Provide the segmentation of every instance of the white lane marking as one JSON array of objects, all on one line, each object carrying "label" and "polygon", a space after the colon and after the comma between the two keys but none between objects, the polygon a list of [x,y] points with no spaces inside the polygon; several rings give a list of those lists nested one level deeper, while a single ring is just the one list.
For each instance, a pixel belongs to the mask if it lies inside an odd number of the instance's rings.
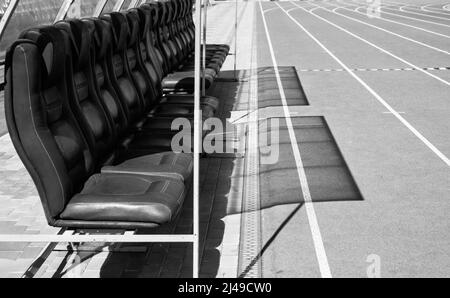
[{"label": "white lane marking", "polygon": [[[420,7],[420,9],[426,12],[430,12],[439,14],[444,15],[450,16],[450,13],[438,11],[435,11],[440,9],[433,7],[428,7],[432,4],[427,4],[429,5],[424,5]],[[434,10],[435,9],[437,10]]]},{"label": "white lane marking", "polygon": [[[334,13],[341,16],[359,23],[361,23],[371,27],[387,33],[398,37],[409,41],[420,45],[431,49],[437,51],[441,52],[445,54],[450,55],[450,52],[444,50],[427,44],[411,38],[401,35],[386,29],[377,26],[360,20],[340,13],[335,10],[342,9],[343,9],[351,11],[352,10],[342,7],[337,7],[332,10],[333,14]],[[330,11],[329,9],[326,10]]]},{"label": "white lane marking", "polygon": [[268,9],[267,9],[263,11],[264,14],[268,12],[272,11],[276,9],[278,9],[278,7],[273,7]]},{"label": "white lane marking", "polygon": [[396,55],[385,49],[380,47],[369,41],[361,37],[330,21],[314,13],[312,13],[306,10],[302,7],[294,3],[294,5],[295,5],[311,14],[325,22],[354,37],[368,44],[382,52],[408,65],[413,68],[415,68],[419,71],[443,83],[448,86],[450,86],[450,82],[447,81],[439,77],[408,61]]},{"label": "white lane marking", "polygon": [[[296,8],[292,8],[287,11],[290,11],[294,9],[296,9]],[[277,8],[278,8],[278,7],[277,6]]]},{"label": "white lane marking", "polygon": [[448,13],[438,12],[439,11],[429,10],[432,9],[443,10],[438,8],[432,7],[428,7],[435,4],[429,4],[418,6],[420,5],[412,5],[395,1],[383,1],[386,3],[392,3],[398,5],[396,6],[408,7],[412,9],[435,13],[445,15],[449,15]]},{"label": "white lane marking", "polygon": [[[439,36],[446,38],[450,38],[450,36],[423,28],[421,27],[416,26],[400,22],[390,19],[385,18],[381,16],[377,18],[386,22],[394,23],[399,25],[408,27],[416,29],[422,31]],[[355,4],[353,4],[347,3],[341,0],[337,0],[337,2],[338,2],[351,7],[354,7],[353,11],[360,14],[365,16],[365,17],[369,18],[367,14],[367,13],[360,12],[359,10],[364,8],[363,6],[359,6]]]},{"label": "white lane marking", "polygon": [[[293,126],[286,98],[280,76],[267,24],[265,16],[261,13],[264,27],[268,43],[272,61],[275,72],[278,87],[282,103],[287,126],[296,163],[298,174],[305,203],[305,207],[310,228],[321,275],[324,278],[331,278],[332,276],[327,257],[322,238],[315,211],[313,204],[309,187],[304,167]],[[262,6],[260,1],[259,5],[262,12]],[[284,11],[284,9],[277,3],[276,4]]]},{"label": "white lane marking", "polygon": [[426,17],[439,19],[447,21],[450,21],[448,18],[439,17],[428,14],[425,14],[412,11],[408,10],[405,10],[405,8],[414,9],[416,8],[408,7],[408,5],[403,5],[405,6],[400,6],[397,10],[407,13],[418,15],[421,15]]},{"label": "white lane marking", "polygon": [[[393,16],[404,18],[422,22],[440,26],[449,27],[450,27],[450,26],[445,24],[439,23],[434,22],[417,18],[407,16],[399,14],[388,12],[387,12],[381,9],[390,9],[388,8],[383,7],[379,9],[382,14],[395,15]],[[355,3],[361,4],[363,4],[357,1],[353,0],[351,0]]]},{"label": "white lane marking", "polygon": [[[289,18],[295,23],[312,39],[339,64],[356,80],[370,93],[389,111],[402,123],[421,141],[434,153],[448,166],[450,166],[450,160],[416,129],[405,119],[393,108],[375,91],[357,75],[345,64],[337,57],[327,48],[315,37],[294,18],[289,14],[286,13]],[[284,12],[286,11],[282,8],[281,8]]]}]

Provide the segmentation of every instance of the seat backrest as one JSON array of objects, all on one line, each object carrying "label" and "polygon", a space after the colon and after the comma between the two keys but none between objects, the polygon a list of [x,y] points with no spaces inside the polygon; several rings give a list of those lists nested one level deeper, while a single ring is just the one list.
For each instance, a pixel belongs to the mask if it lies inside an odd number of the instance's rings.
[{"label": "seat backrest", "polygon": [[132,12],[135,12],[139,22],[140,39],[139,40],[139,52],[142,63],[146,71],[154,90],[156,98],[160,98],[163,94],[162,87],[162,82],[164,75],[162,67],[155,51],[154,45],[150,39],[151,38],[149,33],[150,23],[150,18],[148,14],[142,9],[133,9]]},{"label": "seat backrest", "polygon": [[136,10],[128,10],[130,11],[120,13],[124,16],[124,20],[127,21],[130,29],[130,33],[128,37],[126,49],[126,58],[129,69],[137,88],[142,96],[144,112],[149,111],[152,106],[157,102],[158,96],[156,89],[142,60],[140,49],[140,32],[139,15]]},{"label": "seat backrest", "polygon": [[73,113],[78,121],[82,129],[94,158],[97,169],[101,168],[105,163],[111,163],[114,157],[114,152],[111,150],[116,138],[111,118],[106,112],[95,87],[95,80],[93,68],[93,59],[92,54],[94,49],[92,40],[93,32],[83,20],[71,19],[56,23],[55,27],[59,28],[67,37],[71,42],[71,46],[70,51],[65,51],[73,63],[66,68],[66,73],[69,103]]},{"label": "seat backrest", "polygon": [[177,7],[174,1],[168,1],[163,3],[167,8],[168,13],[166,21],[166,25],[167,37],[169,43],[175,52],[177,59],[177,64],[181,64],[185,58],[185,53],[182,42],[178,35],[176,31]]},{"label": "seat backrest", "polygon": [[110,28],[113,42],[109,53],[106,57],[109,75],[111,83],[115,90],[121,103],[127,119],[128,125],[130,128],[140,120],[144,112],[142,95],[136,87],[132,76],[129,70],[126,55],[127,46],[129,31],[129,27],[125,17],[120,13],[111,13],[100,16],[102,17],[100,18],[110,23],[109,30]]},{"label": "seat backrest", "polygon": [[195,44],[195,27],[193,19],[192,11],[193,7],[193,2],[190,0],[181,0],[184,4],[183,25],[184,31],[190,36],[189,40],[190,50],[194,50]]},{"label": "seat backrest", "polygon": [[175,51],[170,45],[168,41],[166,22],[168,15],[166,4],[165,6],[163,2],[150,2],[148,5],[155,7],[157,12],[157,18],[156,27],[154,28],[157,40],[168,67],[168,71],[171,72],[173,71],[177,64],[177,59]]},{"label": "seat backrest", "polygon": [[176,1],[175,4],[177,8],[177,17],[174,23],[176,31],[183,44],[184,53],[185,57],[189,56],[191,52],[190,45],[190,40],[189,42],[190,37],[188,34],[184,25],[185,9],[185,2],[183,1]]},{"label": "seat backrest", "polygon": [[149,27],[147,35],[145,39],[148,53],[152,56],[152,61],[156,57],[162,70],[162,77],[166,76],[170,71],[169,67],[169,63],[163,51],[162,52],[162,47],[159,41],[158,34],[158,10],[156,5],[152,5],[147,3],[142,5],[139,9],[140,13],[145,13],[146,17],[148,17]]},{"label": "seat backrest", "polygon": [[94,79],[94,87],[99,98],[104,107],[104,109],[110,120],[112,129],[116,138],[116,142],[125,137],[128,130],[128,122],[124,106],[111,82],[111,75],[109,72],[108,61],[112,61],[112,51],[113,41],[111,25],[109,22],[96,18],[90,18],[81,20],[88,26],[90,32],[93,49],[91,55],[92,64]]},{"label": "seat backrest", "polygon": [[68,43],[61,31],[51,26],[47,26],[39,28],[30,29],[21,34],[20,39],[13,44],[7,52],[5,68],[6,72],[5,101],[5,109],[8,128],[13,143],[20,157],[34,181],[40,196],[48,222],[52,225],[73,195],[81,190],[84,183],[93,171],[93,160],[85,139],[73,115],[68,103],[65,69],[67,63],[71,63],[66,56],[66,50]]}]

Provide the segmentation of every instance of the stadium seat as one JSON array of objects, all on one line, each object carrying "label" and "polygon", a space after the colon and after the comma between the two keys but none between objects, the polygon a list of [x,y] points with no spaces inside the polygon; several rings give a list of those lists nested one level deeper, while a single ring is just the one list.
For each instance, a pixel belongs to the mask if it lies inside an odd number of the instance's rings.
[{"label": "stadium seat", "polygon": [[[189,153],[176,153],[171,150],[173,136],[181,132],[170,128],[174,119],[180,117],[193,121],[194,109],[193,87],[194,81],[194,25],[190,0],[170,0],[162,2],[152,2],[135,9],[103,15],[99,18],[69,19],[50,25],[25,30],[7,52],[5,66],[6,79],[5,94],[5,109],[8,128],[13,144],[37,187],[48,222],[52,226],[79,228],[113,228],[132,229],[157,226],[171,221],[178,214],[190,184],[193,168],[193,156]],[[211,86],[230,50],[226,45],[207,45],[205,87]],[[209,96],[201,96],[202,119],[212,118],[219,106],[219,99]]]},{"label": "stadium seat", "polygon": [[[37,186],[49,224],[53,226],[121,228],[151,227],[171,221],[181,207],[185,194],[185,186],[181,180],[164,177],[134,174],[112,173],[96,173],[95,168],[98,161],[92,153],[80,128],[79,121],[75,118],[69,103],[68,88],[65,66],[69,63],[63,32],[52,26],[29,30],[22,35],[21,39],[12,45],[7,55],[7,66],[6,108],[8,127],[15,147]],[[82,95],[85,87],[78,90]]]}]

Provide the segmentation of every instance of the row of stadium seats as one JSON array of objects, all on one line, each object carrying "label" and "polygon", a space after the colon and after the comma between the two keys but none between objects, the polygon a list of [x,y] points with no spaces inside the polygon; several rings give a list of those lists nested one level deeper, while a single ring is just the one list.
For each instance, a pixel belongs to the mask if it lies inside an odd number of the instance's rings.
[{"label": "row of stadium seats", "polygon": [[[173,119],[183,117],[192,120],[194,111],[193,89],[194,81],[194,28],[191,0],[170,0],[151,3],[123,12],[114,12],[94,18],[64,20],[55,24],[26,30],[8,50],[6,61],[5,107],[8,127],[13,144],[36,184],[49,225],[76,228],[112,228],[131,229],[156,226],[172,221],[179,211],[190,185],[193,168],[192,154],[171,152],[171,141],[176,131],[170,130]],[[208,87],[213,83],[229,51],[228,45],[207,45],[205,76]],[[219,105],[217,97],[201,97],[201,110],[204,118],[213,116]]]}]

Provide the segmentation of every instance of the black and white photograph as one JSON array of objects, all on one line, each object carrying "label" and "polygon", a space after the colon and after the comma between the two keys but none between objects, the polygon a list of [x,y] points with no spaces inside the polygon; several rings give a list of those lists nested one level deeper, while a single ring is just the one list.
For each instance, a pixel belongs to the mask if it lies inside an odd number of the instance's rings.
[{"label": "black and white photograph", "polygon": [[0,0],[0,279],[61,278],[111,279],[171,279],[146,283],[167,291],[168,296],[265,295],[283,292],[299,278],[450,278],[450,0]]}]

